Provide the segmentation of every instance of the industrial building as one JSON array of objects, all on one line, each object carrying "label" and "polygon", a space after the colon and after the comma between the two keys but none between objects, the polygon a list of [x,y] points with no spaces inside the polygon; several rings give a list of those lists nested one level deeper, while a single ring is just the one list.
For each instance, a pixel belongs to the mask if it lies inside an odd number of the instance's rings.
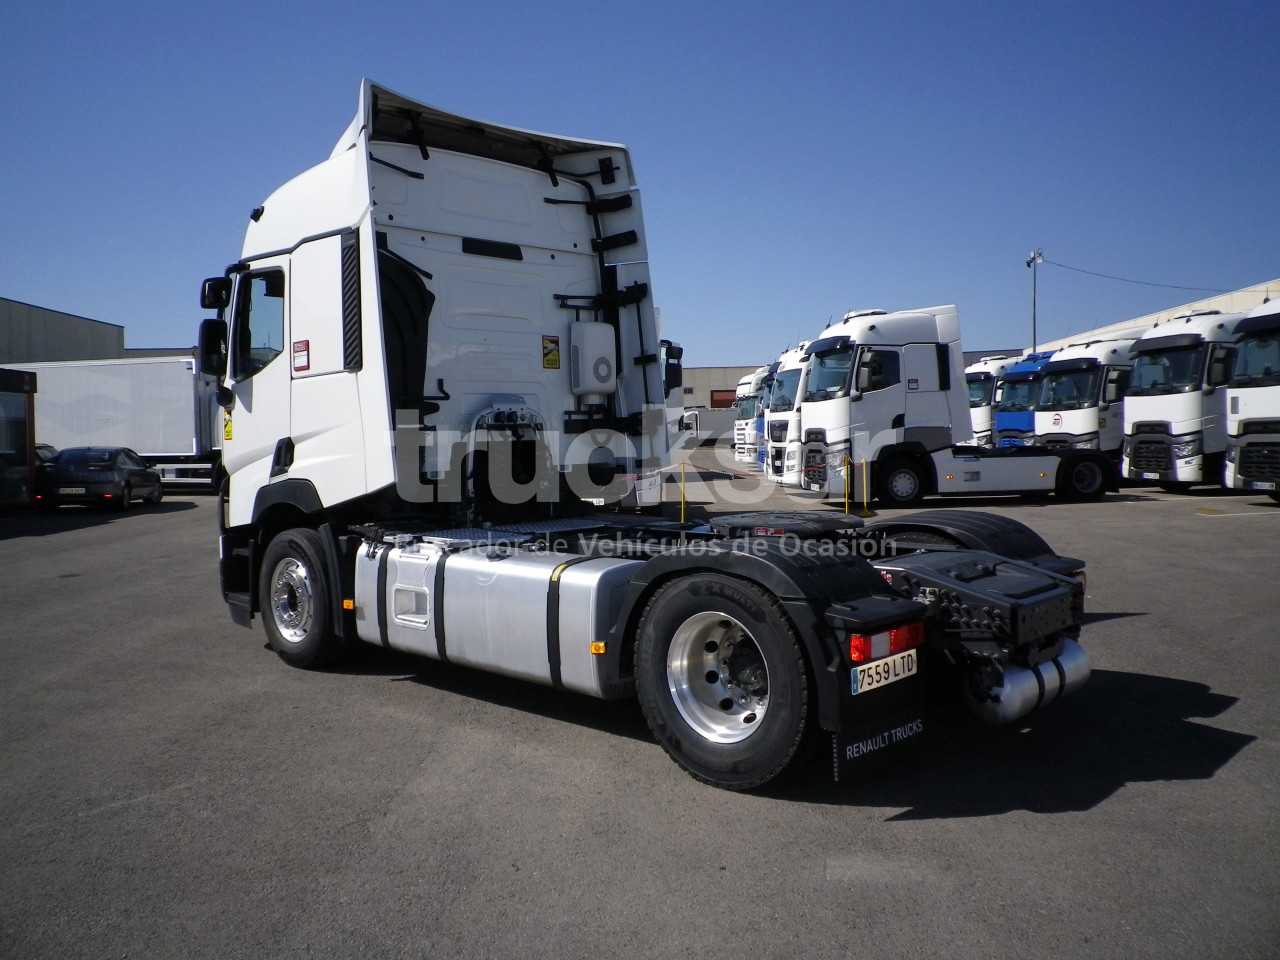
[{"label": "industrial building", "polygon": [[126,348],[124,326],[0,296],[0,364],[12,364],[180,355],[191,354],[193,349],[190,345],[179,347]]}]

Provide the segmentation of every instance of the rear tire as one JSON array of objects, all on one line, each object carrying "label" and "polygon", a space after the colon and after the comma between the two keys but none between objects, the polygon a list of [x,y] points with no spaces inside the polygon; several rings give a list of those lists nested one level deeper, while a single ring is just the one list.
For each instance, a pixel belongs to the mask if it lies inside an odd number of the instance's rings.
[{"label": "rear tire", "polygon": [[878,497],[886,506],[905,507],[918,503],[924,493],[924,472],[918,461],[907,459],[897,459],[889,462],[882,470],[879,485]]},{"label": "rear tire", "polygon": [[259,579],[258,603],[271,648],[286,662],[295,667],[310,669],[333,665],[344,651],[340,642],[333,634],[331,618],[332,594],[325,578],[323,541],[317,531],[307,528],[293,528],[280,533],[269,543],[263,556]]},{"label": "rear tire", "polygon": [[1105,496],[1107,483],[1106,469],[1099,460],[1092,458],[1083,458],[1062,464],[1061,470],[1065,473],[1060,491],[1067,499],[1079,501],[1089,501],[1098,500]]},{"label": "rear tire", "polygon": [[120,498],[117,505],[117,509],[121,512],[127,512],[131,507],[131,503],[132,491],[127,483],[122,488]]},{"label": "rear tire", "polygon": [[652,596],[641,615],[635,647],[636,687],[641,709],[654,736],[675,763],[702,782],[730,790],[747,790],[763,786],[783,772],[800,751],[809,719],[809,683],[806,663],[797,634],[774,597],[754,584],[717,574],[698,573],[666,583]]}]

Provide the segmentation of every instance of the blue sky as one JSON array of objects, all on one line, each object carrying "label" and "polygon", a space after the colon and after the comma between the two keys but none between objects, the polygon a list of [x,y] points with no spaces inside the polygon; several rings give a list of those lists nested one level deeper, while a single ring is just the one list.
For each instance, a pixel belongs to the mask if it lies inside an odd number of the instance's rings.
[{"label": "blue sky", "polygon": [[[1280,45],[1280,4],[698,4],[576,5],[456,3],[212,5],[200,13],[181,4],[67,7],[55,3],[15,4],[6,13],[0,73],[0,294],[126,325],[129,346],[190,344],[198,318],[197,282],[237,257],[247,212],[279,183],[325,157],[354,110],[358,79],[364,75],[444,108],[526,127],[628,143],[644,193],[655,291],[668,336],[685,343],[690,364],[760,363],[848,308],[957,302],[967,349],[1003,347],[1028,341],[1030,277],[1022,261],[1035,244],[1064,263],[1132,277],[1230,289],[1280,275]],[[1045,339],[1194,299],[1197,294],[1119,284],[1045,267],[1040,274],[1040,332]]]}]

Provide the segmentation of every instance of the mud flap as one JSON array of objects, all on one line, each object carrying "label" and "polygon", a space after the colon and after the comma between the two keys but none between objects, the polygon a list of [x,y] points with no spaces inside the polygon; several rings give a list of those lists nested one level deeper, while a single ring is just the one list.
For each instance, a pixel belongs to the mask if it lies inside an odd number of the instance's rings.
[{"label": "mud flap", "polygon": [[927,658],[913,675],[874,689],[855,694],[853,690],[853,670],[844,670],[840,730],[832,734],[833,756],[833,777],[836,782],[852,781],[865,776],[867,769],[879,765],[885,760],[898,761],[921,742],[926,728],[924,671],[928,665]]}]

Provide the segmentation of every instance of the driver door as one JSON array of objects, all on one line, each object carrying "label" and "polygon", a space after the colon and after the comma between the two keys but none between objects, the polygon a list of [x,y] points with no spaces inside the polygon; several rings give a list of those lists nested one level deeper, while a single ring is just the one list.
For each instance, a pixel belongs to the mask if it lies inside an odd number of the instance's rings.
[{"label": "driver door", "polygon": [[249,523],[257,490],[271,481],[277,447],[290,437],[290,367],[283,348],[288,339],[288,258],[281,256],[256,261],[252,270],[238,275],[232,300],[233,310],[229,333],[227,385],[235,398],[224,424],[223,462],[232,480],[230,494],[231,524]]},{"label": "driver door", "polygon": [[902,358],[900,348],[875,346],[859,348],[853,376],[851,431],[852,458],[856,463],[865,458],[873,459],[881,447],[900,441],[905,420],[905,390],[902,378]]}]

